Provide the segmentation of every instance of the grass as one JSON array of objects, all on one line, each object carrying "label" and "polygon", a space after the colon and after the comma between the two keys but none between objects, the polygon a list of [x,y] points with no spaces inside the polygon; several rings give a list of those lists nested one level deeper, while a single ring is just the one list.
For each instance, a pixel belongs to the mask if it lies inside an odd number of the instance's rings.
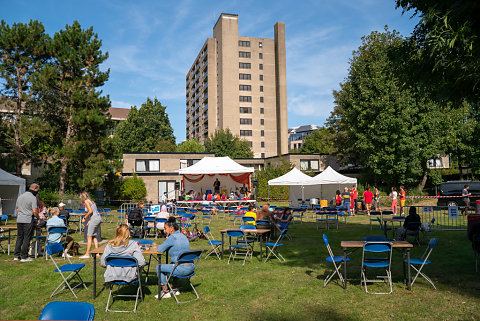
[{"label": "grass", "polygon": [[[155,300],[157,278],[152,272],[144,292],[144,302],[140,302],[136,313],[106,313],[105,309],[108,293],[103,287],[103,268],[97,267],[97,298],[92,300],[92,260],[83,260],[87,264],[81,274],[90,289],[77,291],[79,298],[75,299],[70,292],[65,291],[51,299],[50,294],[60,282],[60,277],[53,272],[52,264],[41,259],[28,263],[13,262],[13,255],[0,254],[0,287],[2,294],[0,301],[0,319],[38,319],[42,309],[50,300],[91,302],[96,307],[96,320],[168,319],[220,320],[382,320],[386,319],[405,320],[477,320],[480,314],[480,273],[475,273],[473,252],[465,232],[436,231],[430,234],[439,240],[431,256],[432,264],[424,269],[425,273],[431,277],[439,290],[435,290],[423,278],[418,279],[410,293],[402,282],[403,276],[400,252],[394,251],[393,263],[394,291],[392,295],[366,295],[360,285],[360,272],[361,250],[353,253],[349,264],[348,287],[345,291],[335,279],[324,289],[323,280],[333,267],[325,261],[327,252],[322,239],[323,229],[317,230],[309,213],[303,224],[294,224],[291,229],[292,240],[286,240],[280,251],[288,261],[282,264],[275,259],[263,264],[255,257],[243,267],[240,260],[227,265],[226,257],[222,262],[211,256],[207,259],[202,258],[192,281],[200,295],[200,300],[178,306],[173,299]],[[378,226],[370,230],[368,217],[356,216],[348,219],[348,224],[341,223],[339,230],[326,231],[335,254],[341,255],[340,240],[359,240],[365,235],[379,235]],[[233,226],[228,219],[214,219],[210,225],[216,237],[220,239],[219,229]],[[115,225],[103,223],[102,232],[107,239],[112,238]],[[191,249],[210,249],[205,240],[198,240],[191,243]],[[133,307],[132,301],[117,301],[114,307],[119,309]],[[425,249],[423,245],[412,250],[412,257],[419,257]],[[180,295],[184,299],[193,297],[193,293],[187,292]],[[82,239],[78,233],[73,235],[77,241]],[[74,263],[81,260],[73,259]]]}]

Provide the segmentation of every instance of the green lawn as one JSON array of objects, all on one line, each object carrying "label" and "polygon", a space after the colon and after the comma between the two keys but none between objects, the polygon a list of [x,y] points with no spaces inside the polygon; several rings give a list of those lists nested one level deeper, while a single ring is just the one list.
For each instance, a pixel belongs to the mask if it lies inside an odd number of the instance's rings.
[{"label": "green lawn", "polygon": [[[144,302],[139,303],[137,313],[106,313],[105,309],[108,293],[103,287],[103,269],[98,264],[97,277],[98,298],[92,300],[92,260],[83,260],[87,265],[81,274],[90,289],[78,291],[78,301],[92,302],[96,310],[96,320],[163,319],[188,319],[209,320],[213,319],[256,320],[381,320],[388,319],[411,320],[474,320],[480,318],[480,273],[475,273],[473,252],[465,232],[446,232],[436,231],[430,234],[439,239],[431,257],[433,264],[424,270],[436,284],[438,290],[434,290],[423,278],[418,279],[409,293],[403,283],[401,253],[395,250],[393,261],[394,294],[390,295],[366,295],[360,285],[360,271],[361,251],[354,252],[349,266],[348,287],[345,291],[335,279],[324,289],[323,278],[333,267],[325,261],[327,251],[322,240],[323,228],[317,231],[311,215],[307,214],[307,222],[292,225],[290,232],[293,240],[286,240],[280,251],[288,261],[282,264],[275,259],[263,264],[255,257],[244,266],[238,260],[227,266],[227,260],[219,261],[213,256],[201,260],[192,280],[201,298],[197,301],[177,306],[174,299],[155,300],[157,278],[153,273],[144,291],[145,295]],[[41,259],[28,263],[13,262],[13,255],[0,254],[0,287],[2,294],[0,301],[0,319],[38,319],[42,309],[50,300],[76,301],[70,292],[66,291],[51,299],[50,294],[60,282],[60,277],[53,272],[52,263]],[[348,219],[348,224],[340,224],[340,229],[327,231],[334,253],[341,256],[340,240],[359,240],[365,235],[380,235],[377,225],[371,232],[367,216],[357,216]],[[233,226],[228,219],[214,219],[210,225],[216,237],[220,238],[219,229]],[[112,238],[115,224],[103,224],[102,231],[105,238]],[[190,243],[192,249],[208,249],[205,239]],[[117,301],[114,308],[133,308],[133,302]],[[425,249],[423,245],[412,250],[412,257],[419,257]],[[192,297],[192,293],[181,293],[180,298]],[[82,239],[78,233],[73,235],[78,240]]]}]

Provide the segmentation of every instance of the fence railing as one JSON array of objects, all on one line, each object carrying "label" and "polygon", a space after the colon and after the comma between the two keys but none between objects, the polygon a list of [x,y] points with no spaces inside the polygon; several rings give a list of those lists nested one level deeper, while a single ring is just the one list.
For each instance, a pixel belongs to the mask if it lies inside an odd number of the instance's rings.
[{"label": "fence railing", "polygon": [[[405,215],[409,215],[408,214],[409,207],[417,207],[417,212],[421,217],[421,222],[431,222],[434,217],[435,220],[431,227],[432,230],[456,231],[467,231],[467,217],[463,213],[463,207],[432,206],[407,206],[405,209]],[[474,211],[470,210],[469,213],[474,213]]]}]

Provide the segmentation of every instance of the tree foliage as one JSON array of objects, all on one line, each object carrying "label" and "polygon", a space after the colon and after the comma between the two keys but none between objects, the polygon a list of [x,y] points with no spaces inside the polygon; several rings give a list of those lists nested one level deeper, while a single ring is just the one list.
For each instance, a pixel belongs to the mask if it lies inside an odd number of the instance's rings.
[{"label": "tree foliage", "polygon": [[[173,151],[175,147],[175,139],[166,109],[156,98],[152,100],[148,97],[138,110],[136,106],[132,107],[127,119],[119,124],[116,129],[115,136],[117,147],[120,153],[131,152]],[[159,151],[155,148],[164,149]]]},{"label": "tree foliage", "polygon": [[415,80],[406,81],[405,67],[415,57],[404,45],[404,40],[397,33],[386,30],[384,33],[374,32],[362,39],[362,45],[354,53],[350,63],[349,75],[339,91],[334,92],[336,106],[329,119],[329,123],[337,132],[336,143],[340,150],[338,154],[345,163],[357,164],[363,168],[374,183],[380,182],[395,185],[400,183],[410,185],[419,184],[419,188],[423,188],[427,174],[427,160],[444,151],[444,137],[441,133],[449,130],[451,125],[445,117],[450,111],[445,107],[435,103],[426,97]]},{"label": "tree foliage", "polygon": [[208,153],[214,153],[216,157],[228,156],[231,158],[253,158],[253,153],[249,145],[249,142],[236,136],[232,134],[228,128],[224,130],[215,130],[215,133],[208,138],[205,142],[205,151]]},{"label": "tree foliage", "polygon": [[176,152],[181,153],[204,153],[205,149],[203,145],[197,140],[199,139],[191,139],[183,142],[177,145],[176,150]]},{"label": "tree foliage", "polygon": [[334,146],[334,132],[332,128],[321,127],[319,130],[315,130],[311,133],[307,135],[303,144],[300,149],[300,153],[312,153],[331,154],[335,151]]},{"label": "tree foliage", "polygon": [[267,165],[264,169],[255,171],[255,177],[258,181],[259,186],[257,192],[257,197],[265,199],[269,196],[271,198],[284,200],[289,199],[289,186],[268,186],[268,181],[281,176],[293,169],[294,165],[290,163],[282,157],[280,164],[271,164]]},{"label": "tree foliage", "polygon": [[121,194],[124,200],[131,200],[138,201],[143,200],[146,196],[146,189],[145,184],[141,177],[139,177],[135,174],[131,177],[129,177],[124,180],[121,187]]}]

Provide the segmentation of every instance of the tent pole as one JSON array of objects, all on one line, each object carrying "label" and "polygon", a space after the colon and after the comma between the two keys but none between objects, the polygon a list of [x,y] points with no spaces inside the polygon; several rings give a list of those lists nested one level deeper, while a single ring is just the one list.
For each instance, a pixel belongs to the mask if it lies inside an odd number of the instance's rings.
[{"label": "tent pole", "polygon": [[269,186],[267,182],[267,202],[269,203],[270,202],[269,197],[270,199],[269,194]]}]

